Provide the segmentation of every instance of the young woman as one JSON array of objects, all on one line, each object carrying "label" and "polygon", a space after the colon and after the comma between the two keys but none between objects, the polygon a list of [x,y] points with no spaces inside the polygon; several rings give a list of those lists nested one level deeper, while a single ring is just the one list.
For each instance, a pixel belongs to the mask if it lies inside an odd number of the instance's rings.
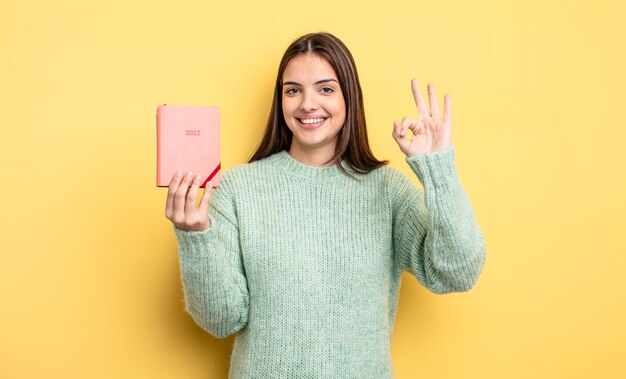
[{"label": "young woman", "polygon": [[394,122],[392,134],[412,170],[424,186],[423,191],[401,172],[374,157],[368,144],[361,89],[355,65],[349,50],[338,38],[325,32],[302,35],[288,47],[279,66],[272,106],[264,138],[248,163],[238,165],[223,173],[220,186],[213,190],[208,186],[196,208],[200,178],[192,173],[174,175],[170,183],[165,212],[177,236],[186,310],[203,329],[220,339],[236,332],[228,377],[249,378],[393,378],[390,347],[402,272],[411,272],[424,287],[437,294],[466,291],[473,287],[483,267],[486,255],[482,236],[454,165],[454,147],[451,143],[451,102],[446,94],[442,115],[432,85],[428,85],[429,107],[425,102],[416,80],[411,81],[419,118]]}]

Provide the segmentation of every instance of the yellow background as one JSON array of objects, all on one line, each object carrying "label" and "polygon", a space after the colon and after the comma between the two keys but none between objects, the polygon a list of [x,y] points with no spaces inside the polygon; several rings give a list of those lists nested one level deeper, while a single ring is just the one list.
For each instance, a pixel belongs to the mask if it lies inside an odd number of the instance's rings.
[{"label": "yellow background", "polygon": [[155,187],[155,115],[157,104],[220,105],[223,169],[246,161],[260,139],[268,114],[278,62],[288,44],[303,33],[327,30],[342,39],[353,52],[362,82],[372,148],[378,157],[387,159],[416,181],[391,135],[394,119],[418,116],[410,90],[410,78],[434,83],[442,104],[445,91],[451,94],[456,165],[486,239],[488,260],[483,273],[472,292],[439,296],[426,292],[410,274],[404,275],[393,343],[393,367],[398,378],[616,378],[626,376],[626,274],[624,175],[626,128],[626,55],[624,51],[626,8],[623,1],[597,1],[580,4],[568,1],[315,1],[148,1],[128,0],[43,2],[32,1],[0,1],[0,159],[2,215],[0,234],[0,378],[226,378],[233,337],[220,340],[202,331],[184,311],[175,237],[164,212],[166,189]]}]

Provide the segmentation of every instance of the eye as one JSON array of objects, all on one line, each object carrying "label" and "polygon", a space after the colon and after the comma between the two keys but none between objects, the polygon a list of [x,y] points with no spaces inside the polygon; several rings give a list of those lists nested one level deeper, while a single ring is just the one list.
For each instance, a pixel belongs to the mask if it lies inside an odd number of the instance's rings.
[{"label": "eye", "polygon": [[284,92],[287,94],[292,94],[296,93],[297,90],[298,92],[298,89],[296,88],[289,88]]},{"label": "eye", "polygon": [[335,90],[331,87],[322,87],[321,90],[324,93],[329,94],[333,92],[335,92]]}]

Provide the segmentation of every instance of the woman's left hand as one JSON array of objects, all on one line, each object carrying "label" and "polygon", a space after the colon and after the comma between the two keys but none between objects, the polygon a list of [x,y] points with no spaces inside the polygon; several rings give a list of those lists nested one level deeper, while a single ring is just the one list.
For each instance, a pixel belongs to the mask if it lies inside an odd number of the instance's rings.
[{"label": "woman's left hand", "polygon": [[[419,115],[419,120],[415,120],[407,117],[403,118],[402,123],[394,122],[394,129],[392,135],[398,144],[401,150],[407,157],[411,157],[426,153],[432,153],[442,151],[448,149],[451,145],[452,134],[451,127],[451,105],[449,93],[444,96],[444,109],[443,120],[441,119],[437,100],[433,84],[428,84],[428,89],[430,109],[428,109],[419,89],[419,85],[416,79],[412,79],[412,89],[417,108]],[[413,132],[413,137],[409,139],[404,138],[409,128]]]}]

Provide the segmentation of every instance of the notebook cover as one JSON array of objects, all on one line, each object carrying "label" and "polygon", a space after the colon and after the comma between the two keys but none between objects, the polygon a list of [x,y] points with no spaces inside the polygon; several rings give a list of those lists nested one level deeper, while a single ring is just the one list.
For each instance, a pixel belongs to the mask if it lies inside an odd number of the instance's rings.
[{"label": "notebook cover", "polygon": [[157,113],[157,187],[169,187],[172,177],[177,170],[184,173],[191,171],[201,176],[201,188],[205,187],[210,179],[216,188],[220,181],[219,120],[219,107],[201,106],[158,105]]}]

